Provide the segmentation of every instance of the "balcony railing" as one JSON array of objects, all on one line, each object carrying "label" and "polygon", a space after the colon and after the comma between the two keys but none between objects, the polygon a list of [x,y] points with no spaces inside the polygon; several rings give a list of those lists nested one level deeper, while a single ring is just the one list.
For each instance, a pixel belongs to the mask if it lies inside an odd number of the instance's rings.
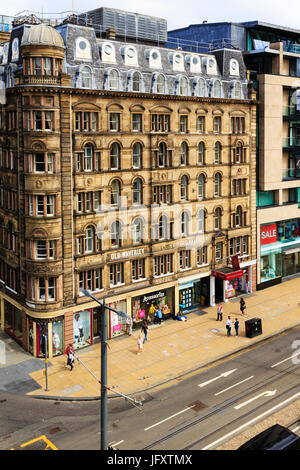
[{"label": "balcony railing", "polygon": [[19,78],[19,83],[22,84],[29,84],[50,85],[60,85],[61,83],[61,78],[58,76],[42,75],[44,76],[38,75],[24,75],[26,76],[21,75]]},{"label": "balcony railing", "polygon": [[289,179],[300,179],[300,170],[293,168],[282,169],[282,178],[286,180]]},{"label": "balcony railing", "polygon": [[283,49],[286,52],[291,52],[296,54],[300,54],[300,45],[292,44],[293,45],[288,45],[284,44]]},{"label": "balcony railing", "polygon": [[300,138],[296,137],[286,137],[284,138],[283,139],[283,147],[295,147],[300,146]]}]

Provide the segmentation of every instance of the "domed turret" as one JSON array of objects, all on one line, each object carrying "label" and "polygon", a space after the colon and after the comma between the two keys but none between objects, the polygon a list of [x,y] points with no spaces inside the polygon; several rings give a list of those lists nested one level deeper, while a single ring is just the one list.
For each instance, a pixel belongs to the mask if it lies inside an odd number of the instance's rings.
[{"label": "domed turret", "polygon": [[58,31],[57,31],[52,27],[45,24],[38,24],[26,30],[23,37],[22,42],[22,46],[52,46],[56,47],[65,48],[64,43],[62,38]]}]

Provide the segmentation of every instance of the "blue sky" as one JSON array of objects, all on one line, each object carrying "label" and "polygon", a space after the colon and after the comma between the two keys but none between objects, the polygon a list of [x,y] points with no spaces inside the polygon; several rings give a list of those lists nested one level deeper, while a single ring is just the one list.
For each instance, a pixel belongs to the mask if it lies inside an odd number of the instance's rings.
[{"label": "blue sky", "polygon": [[74,7],[76,11],[81,12],[101,7],[110,7],[145,14],[161,17],[167,20],[169,30],[186,26],[195,23],[202,23],[205,19],[209,22],[230,21],[244,21],[259,20],[279,25],[295,28],[300,30],[300,0],[253,0],[249,1],[225,0],[141,0],[104,0],[103,3],[98,0],[53,0],[49,1],[45,0],[11,0],[8,2],[1,2],[0,10],[0,14],[14,15],[25,10],[28,10],[36,12],[55,13],[72,10],[72,1],[74,2]]}]

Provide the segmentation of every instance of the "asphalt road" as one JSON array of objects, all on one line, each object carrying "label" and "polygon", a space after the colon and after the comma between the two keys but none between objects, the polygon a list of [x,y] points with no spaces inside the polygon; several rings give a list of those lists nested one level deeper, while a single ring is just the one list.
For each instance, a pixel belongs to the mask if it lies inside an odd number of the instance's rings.
[{"label": "asphalt road", "polygon": [[[187,450],[214,449],[271,414],[300,398],[299,382],[300,374],[300,329],[295,329],[222,361],[215,365],[193,374],[171,386],[140,394],[137,398],[143,400],[143,406],[140,410],[123,399],[115,398],[109,400],[108,442],[113,448],[123,450]],[[100,402],[57,402],[1,393],[0,398],[0,450],[15,448],[43,436],[56,448],[62,450],[100,450]],[[28,444],[29,448],[39,448],[40,442]],[[236,341],[233,336],[227,341]]]},{"label": "asphalt road", "polygon": [[[299,363],[300,359],[300,330],[296,329],[288,333],[251,348],[245,352],[237,354],[230,359],[224,360],[204,372],[194,375],[172,387],[163,389],[159,392],[144,394],[145,403],[141,412],[134,409],[115,412],[110,421],[109,435],[111,444],[119,449],[186,450],[214,449],[227,440],[292,402],[300,397],[299,383],[300,373]],[[229,341],[236,341],[233,336]]]}]

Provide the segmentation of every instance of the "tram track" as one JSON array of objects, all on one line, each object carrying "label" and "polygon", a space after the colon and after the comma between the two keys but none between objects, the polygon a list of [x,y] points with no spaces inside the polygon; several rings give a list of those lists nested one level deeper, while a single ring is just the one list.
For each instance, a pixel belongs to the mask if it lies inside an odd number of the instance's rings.
[{"label": "tram track", "polygon": [[[258,392],[267,386],[274,383],[278,380],[284,380],[284,378],[296,373],[297,366],[293,366],[284,372],[278,372],[270,377],[262,381],[259,385],[253,386],[244,393],[234,397],[223,404],[213,407],[210,412],[181,426],[149,444],[142,449],[145,450],[150,450],[161,444],[169,442],[174,438],[179,436],[190,430],[195,426],[202,422],[208,421],[211,418],[218,416],[218,414],[223,413],[230,409],[235,404],[248,397],[254,393]],[[250,410],[227,423],[213,430],[211,433],[207,434],[185,446],[182,450],[191,450],[196,446],[218,434],[227,428],[250,417],[255,413],[266,406],[266,402]],[[280,393],[268,400],[268,405],[273,403],[285,395],[295,390],[299,391],[299,385],[296,384]]]}]

